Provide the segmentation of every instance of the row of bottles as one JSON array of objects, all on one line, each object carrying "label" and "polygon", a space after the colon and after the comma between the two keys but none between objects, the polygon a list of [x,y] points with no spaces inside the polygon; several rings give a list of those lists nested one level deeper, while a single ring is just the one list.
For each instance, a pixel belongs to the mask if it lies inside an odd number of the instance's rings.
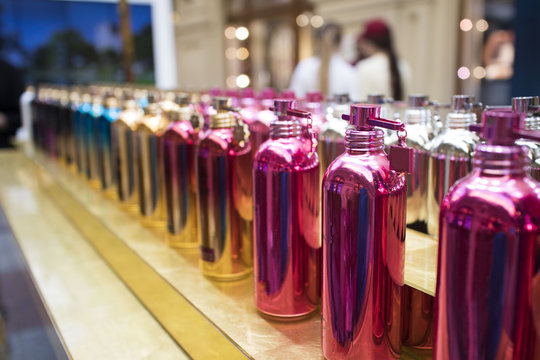
[{"label": "row of bottles", "polygon": [[[529,163],[538,164],[538,98],[515,98],[511,109],[485,111],[481,122],[476,121],[473,96],[455,96],[443,126],[438,118],[441,106],[429,106],[425,96],[413,96],[399,117],[400,104],[372,95],[372,105],[350,104],[346,96],[337,96],[323,106],[320,94],[309,94],[297,107],[291,94],[277,100],[274,91],[266,88],[258,97],[251,91],[224,98],[216,91],[202,95],[144,89],[88,87],[69,92],[64,89],[42,89],[35,103],[35,142],[117,200],[125,210],[137,211],[144,225],[166,227],[168,245],[181,248],[199,246],[201,272],[214,280],[235,280],[254,272],[255,307],[265,316],[296,319],[314,312],[321,302],[323,355],[329,359],[399,359],[402,345],[424,349],[433,348],[436,359],[489,358],[539,359],[540,355],[539,296],[538,286],[540,243],[540,185],[528,175]],[[405,241],[406,224],[420,220],[427,222],[429,231],[440,233],[438,282],[436,299],[404,285]]]}]

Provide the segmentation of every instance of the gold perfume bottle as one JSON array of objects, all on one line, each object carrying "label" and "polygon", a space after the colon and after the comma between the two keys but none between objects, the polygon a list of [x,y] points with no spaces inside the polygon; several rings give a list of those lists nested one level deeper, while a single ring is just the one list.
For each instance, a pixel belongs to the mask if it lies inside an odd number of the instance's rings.
[{"label": "gold perfume bottle", "polygon": [[196,179],[196,153],[199,141],[199,133],[203,125],[202,116],[196,113],[195,108],[190,102],[188,94],[175,94],[173,100],[162,104],[162,109],[166,118],[171,122],[163,134],[162,145],[162,159],[164,175],[167,223],[167,238],[169,246],[180,248],[196,247],[198,243],[197,238],[197,222],[196,199],[197,186]]},{"label": "gold perfume bottle", "polygon": [[148,96],[148,104],[144,110],[145,114],[143,121],[136,126],[135,135],[135,148],[137,172],[137,180],[139,200],[139,209],[142,224],[149,227],[161,227],[165,225],[165,208],[162,164],[159,160],[161,157],[161,149],[162,133],[166,128],[168,124],[167,120],[163,115],[158,100],[159,94],[156,92],[151,92]]},{"label": "gold perfume bottle", "polygon": [[135,160],[135,131],[137,127],[144,119],[144,112],[138,105],[135,99],[131,98],[129,92],[123,95],[124,98],[123,109],[118,116],[118,119],[112,123],[111,128],[112,152],[112,157],[114,164],[114,178],[116,185],[117,198],[123,208],[132,211],[138,211],[137,174],[137,163]]}]

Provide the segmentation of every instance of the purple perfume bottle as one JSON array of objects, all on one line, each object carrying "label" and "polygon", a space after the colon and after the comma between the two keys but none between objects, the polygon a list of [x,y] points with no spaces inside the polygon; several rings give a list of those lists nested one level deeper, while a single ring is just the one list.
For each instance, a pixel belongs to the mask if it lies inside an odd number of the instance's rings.
[{"label": "purple perfume bottle", "polygon": [[[530,97],[514,97],[512,100],[512,107],[513,111],[524,115],[521,121],[520,128],[527,130],[540,130],[540,114],[538,113],[540,109],[540,102],[538,96],[532,96]],[[528,155],[529,155],[531,170],[531,175],[536,181],[540,181],[540,142],[532,141],[525,139],[519,139],[516,144],[526,146],[529,150]]]},{"label": "purple perfume bottle", "polygon": [[[322,190],[323,281],[322,296],[322,354],[328,359],[392,359],[401,357],[401,295],[404,279],[406,213],[406,172],[413,170],[414,153],[412,149],[405,146],[405,136],[404,125],[398,121],[380,119],[380,106],[355,104],[350,107],[350,115],[342,116],[351,124],[346,134],[346,151],[331,164],[324,176]],[[400,133],[399,145],[391,146],[389,157],[384,151],[384,132],[375,126],[395,130]]]},{"label": "purple perfume bottle", "polygon": [[515,140],[520,139],[540,140],[540,132],[519,129],[520,116],[506,109],[492,109],[483,113],[482,125],[471,125],[486,142],[476,145],[472,173],[452,186],[441,207],[437,283],[435,302],[434,358],[439,360],[448,359],[493,359],[540,360],[540,184],[529,176],[529,161],[526,147],[516,145]]},{"label": "purple perfume bottle", "polygon": [[478,135],[469,130],[469,125],[477,123],[475,112],[471,111],[475,105],[475,97],[468,95],[453,95],[452,100],[452,107],[447,116],[444,126],[440,132],[430,143],[427,202],[426,220],[428,233],[434,236],[438,236],[440,206],[448,190],[455,182],[468,174],[471,170],[471,161],[475,147],[479,140]]},{"label": "purple perfume bottle", "polygon": [[197,114],[194,107],[190,102],[188,94],[176,94],[174,101],[170,102],[168,107],[161,105],[165,115],[171,123],[162,135],[162,155],[164,175],[167,224],[167,237],[170,247],[184,248],[197,246],[196,175],[196,153],[199,140],[199,133],[203,125],[202,117]]},{"label": "purple perfume bottle", "polygon": [[217,280],[233,280],[246,276],[252,271],[253,257],[252,247],[253,239],[252,179],[251,175],[252,157],[247,126],[241,120],[239,115],[231,111],[231,98],[216,97],[213,104],[216,114],[210,116],[210,128],[202,133],[198,148],[196,164],[197,174],[197,203],[199,224],[198,228],[200,248],[200,266],[204,275]]},{"label": "purple perfume bottle", "polygon": [[255,265],[254,269],[255,283],[255,305],[264,314],[276,317],[290,318],[304,316],[314,311],[319,304],[320,285],[319,166],[314,135],[308,124],[308,130],[313,138],[306,140],[304,126],[298,117],[305,118],[310,117],[309,113],[292,109],[295,100],[274,100],[275,120],[271,123],[270,139],[263,144],[255,156],[253,164],[254,202]]}]

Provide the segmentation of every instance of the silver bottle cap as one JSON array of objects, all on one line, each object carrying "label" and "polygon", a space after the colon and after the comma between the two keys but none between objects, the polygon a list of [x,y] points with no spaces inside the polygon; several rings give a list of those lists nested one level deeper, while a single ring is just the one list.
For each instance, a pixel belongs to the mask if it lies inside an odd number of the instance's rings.
[{"label": "silver bottle cap", "polygon": [[529,113],[530,111],[534,111],[538,107],[540,103],[539,98],[538,96],[529,96],[527,97],[516,97],[512,98],[512,108],[513,112],[522,113]]},{"label": "silver bottle cap", "polygon": [[475,101],[475,96],[471,95],[454,95],[452,98],[452,110],[455,112],[464,111],[470,111]]},{"label": "silver bottle cap", "polygon": [[428,100],[428,96],[421,94],[416,94],[414,95],[409,95],[408,101],[409,105],[409,107],[414,108],[418,108],[425,107]]}]

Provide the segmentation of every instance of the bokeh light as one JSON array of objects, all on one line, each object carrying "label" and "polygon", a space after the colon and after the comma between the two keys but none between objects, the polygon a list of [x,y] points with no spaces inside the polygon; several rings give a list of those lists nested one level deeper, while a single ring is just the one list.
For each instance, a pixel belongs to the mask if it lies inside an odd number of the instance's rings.
[{"label": "bokeh light", "polygon": [[301,14],[296,17],[296,24],[300,27],[304,27],[308,25],[310,21],[307,15],[305,14]]},{"label": "bokeh light", "polygon": [[470,76],[470,71],[468,67],[462,66],[464,67],[460,67],[457,71],[457,77],[463,80],[468,79]]},{"label": "bokeh light", "polygon": [[461,20],[460,25],[460,29],[465,32],[466,32],[470,31],[473,27],[473,24],[471,20],[467,18],[465,18]]},{"label": "bokeh light", "polygon": [[249,36],[249,32],[247,28],[242,26],[240,27],[238,27],[235,31],[235,35],[238,40],[246,40]]},{"label": "bokeh light", "polygon": [[318,28],[322,26],[324,23],[324,22],[323,18],[319,15],[314,15],[311,19],[311,24],[314,28]]},{"label": "bokeh light", "polygon": [[487,73],[485,68],[481,66],[478,66],[474,68],[473,73],[474,77],[478,79],[482,79],[486,77]]},{"label": "bokeh light", "polygon": [[234,88],[236,85],[236,76],[232,75],[232,76],[227,77],[226,82],[227,87],[232,88]]},{"label": "bokeh light", "polygon": [[226,38],[231,40],[235,38],[236,35],[235,34],[236,28],[232,26],[230,26],[226,28],[224,33]]},{"label": "bokeh light", "polygon": [[484,19],[481,19],[476,22],[476,27],[477,31],[482,32],[484,32],[488,30],[489,26],[488,22]]},{"label": "bokeh light", "polygon": [[240,88],[245,88],[249,86],[250,82],[250,78],[246,74],[242,74],[236,77],[236,85]]},{"label": "bokeh light", "polygon": [[249,53],[248,49],[244,47],[240,47],[240,48],[236,50],[236,58],[239,60],[245,60],[249,57]]},{"label": "bokeh light", "polygon": [[226,49],[225,54],[226,58],[230,60],[234,60],[236,58],[236,54],[237,50],[233,47],[230,47]]}]

